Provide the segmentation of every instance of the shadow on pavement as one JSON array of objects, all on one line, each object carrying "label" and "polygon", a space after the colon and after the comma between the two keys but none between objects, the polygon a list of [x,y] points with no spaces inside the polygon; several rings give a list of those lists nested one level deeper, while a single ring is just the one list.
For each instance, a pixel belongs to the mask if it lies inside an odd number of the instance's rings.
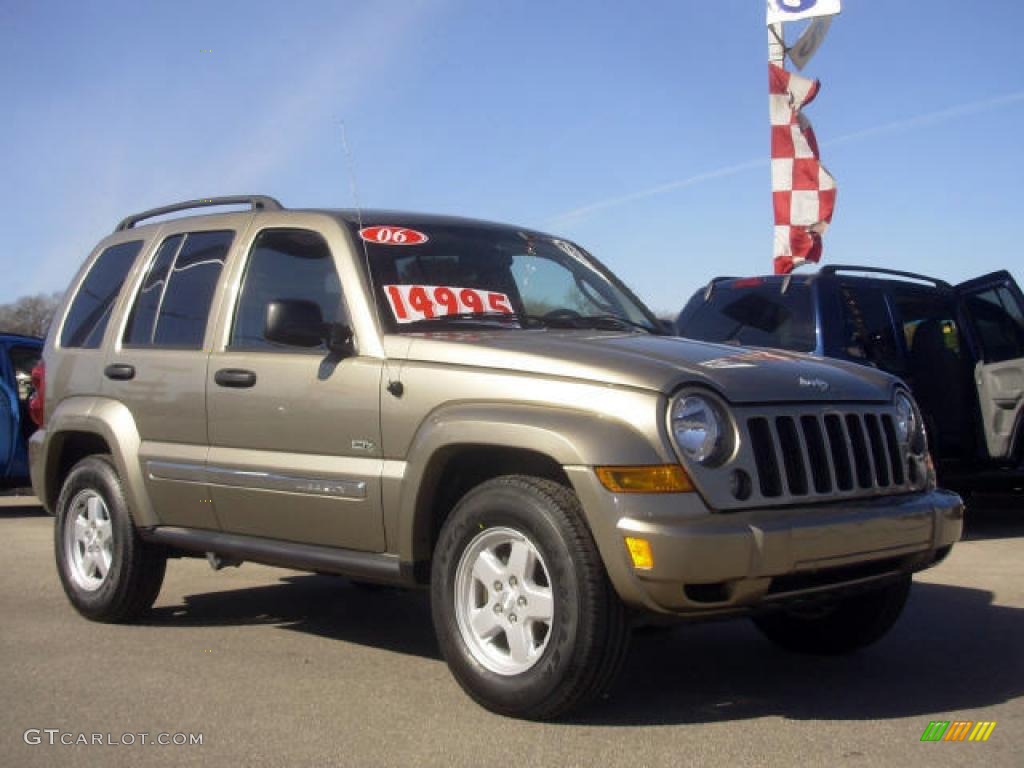
[{"label": "shadow on pavement", "polygon": [[965,518],[965,540],[977,540],[1024,537],[1024,496],[987,496],[977,495],[968,500]]},{"label": "shadow on pavement", "polygon": [[[954,586],[917,583],[898,626],[877,645],[852,656],[836,658],[801,657],[776,649],[747,620],[681,625],[666,631],[637,633],[621,677],[608,699],[578,713],[570,722],[580,725],[649,725],[728,721],[777,715],[793,719],[885,719],[992,706],[1024,695],[1024,609],[991,605],[991,592]],[[289,577],[272,586],[187,596],[182,606],[155,608],[147,623],[166,627],[267,624],[337,640],[436,660],[440,657],[431,626],[428,593],[385,589],[373,591],[353,587],[343,578],[310,575]]]},{"label": "shadow on pavement", "polygon": [[851,656],[834,658],[797,656],[775,648],[748,622],[681,626],[662,636],[637,635],[629,660],[610,701],[585,711],[576,723],[602,725],[669,724],[739,720],[774,715],[801,720],[856,720],[897,718],[996,705],[1024,695],[1024,609],[991,605],[991,592],[954,586],[916,583],[904,614],[892,632],[876,645]]},{"label": "shadow on pavement", "polygon": [[47,513],[34,496],[1,495],[0,500],[0,519],[10,518],[47,517]]},{"label": "shadow on pavement", "polygon": [[429,598],[427,591],[413,591],[371,586],[356,586],[344,578],[326,575],[287,576],[276,584],[246,589],[189,595],[180,606],[154,608],[143,623],[169,627],[220,626],[266,624],[395,652],[441,660],[432,629]]}]

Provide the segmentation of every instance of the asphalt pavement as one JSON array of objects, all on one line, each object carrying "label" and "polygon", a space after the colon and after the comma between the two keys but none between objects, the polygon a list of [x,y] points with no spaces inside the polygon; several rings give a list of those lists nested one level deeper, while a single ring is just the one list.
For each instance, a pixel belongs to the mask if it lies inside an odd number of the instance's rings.
[{"label": "asphalt pavement", "polygon": [[[638,633],[620,681],[608,698],[560,723],[536,724],[500,718],[481,709],[462,693],[441,661],[432,631],[426,593],[356,588],[345,580],[247,564],[215,573],[201,560],[173,560],[156,608],[143,623],[127,626],[96,625],[79,617],[66,601],[57,578],[52,556],[52,520],[28,499],[0,498],[0,540],[6,553],[0,595],[0,764],[14,766],[98,765],[407,766],[759,766],[1024,765],[1024,502],[1010,499],[991,509],[970,511],[968,537],[941,566],[919,575],[905,614],[890,636],[861,654],[837,659],[804,658],[774,648],[746,621],[716,622]],[[921,734],[932,720],[996,721],[986,743],[921,743]],[[166,741],[201,734],[203,744],[152,744],[163,733]],[[113,743],[64,745],[96,734]]]}]

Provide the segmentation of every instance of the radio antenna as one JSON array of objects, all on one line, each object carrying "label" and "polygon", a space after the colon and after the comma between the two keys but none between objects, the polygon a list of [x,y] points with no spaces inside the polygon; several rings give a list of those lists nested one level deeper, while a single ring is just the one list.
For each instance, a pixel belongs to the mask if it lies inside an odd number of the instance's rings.
[{"label": "radio antenna", "polygon": [[[356,212],[359,229],[363,230],[363,223],[354,164],[347,137],[347,132],[345,123],[342,119],[340,126],[341,141],[350,183],[350,190]],[[365,241],[360,240],[363,244],[364,256],[366,253]]]},{"label": "radio antenna", "polygon": [[[359,232],[357,233],[363,254],[366,278],[379,332],[383,334],[384,326],[382,313],[375,284],[366,241],[362,238],[362,232],[364,225],[361,205],[359,199],[354,160],[348,142],[345,121],[339,121],[341,141],[350,183],[350,190],[356,214]],[[385,350],[384,364],[388,381],[387,387],[389,392],[396,397],[401,397],[403,390],[401,376],[404,359],[399,367],[397,380],[392,377],[390,363]],[[412,343],[411,339],[406,349],[406,355]]]}]

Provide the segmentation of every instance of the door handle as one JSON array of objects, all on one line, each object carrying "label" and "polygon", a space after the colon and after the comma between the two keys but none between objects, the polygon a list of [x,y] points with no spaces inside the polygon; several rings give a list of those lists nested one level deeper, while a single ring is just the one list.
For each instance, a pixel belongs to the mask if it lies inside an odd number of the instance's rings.
[{"label": "door handle", "polygon": [[136,372],[134,366],[129,364],[110,364],[104,369],[104,373],[107,378],[113,380],[130,380],[134,378]]},{"label": "door handle", "polygon": [[214,376],[215,383],[222,387],[241,388],[249,388],[255,385],[257,378],[255,373],[247,370],[239,369],[225,368],[217,371]]}]

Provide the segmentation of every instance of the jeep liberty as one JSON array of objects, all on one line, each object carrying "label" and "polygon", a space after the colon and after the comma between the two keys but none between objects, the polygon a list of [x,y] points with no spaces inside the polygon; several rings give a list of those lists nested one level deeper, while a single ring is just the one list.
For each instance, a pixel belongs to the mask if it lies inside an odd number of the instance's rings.
[{"label": "jeep liberty", "polygon": [[[958,496],[936,489],[921,415],[910,393],[891,374],[792,352],[751,351],[673,337],[622,283],[578,244],[529,229],[457,218],[384,211],[291,210],[264,196],[189,201],[128,217],[96,247],[73,280],[45,345],[34,409],[40,423],[30,442],[33,489],[55,518],[54,544],[60,580],[73,607],[92,620],[124,623],[147,611],[159,594],[168,558],[206,555],[214,566],[247,561],[344,576],[360,581],[429,588],[437,640],[456,680],[479,704],[507,716],[554,719],[609,689],[626,654],[632,618],[649,613],[691,618],[748,616],[769,639],[797,653],[845,654],[876,641],[894,624],[908,598],[912,573],[940,562],[961,535],[963,508]],[[248,205],[247,210],[169,218],[164,215],[212,205]]]}]

